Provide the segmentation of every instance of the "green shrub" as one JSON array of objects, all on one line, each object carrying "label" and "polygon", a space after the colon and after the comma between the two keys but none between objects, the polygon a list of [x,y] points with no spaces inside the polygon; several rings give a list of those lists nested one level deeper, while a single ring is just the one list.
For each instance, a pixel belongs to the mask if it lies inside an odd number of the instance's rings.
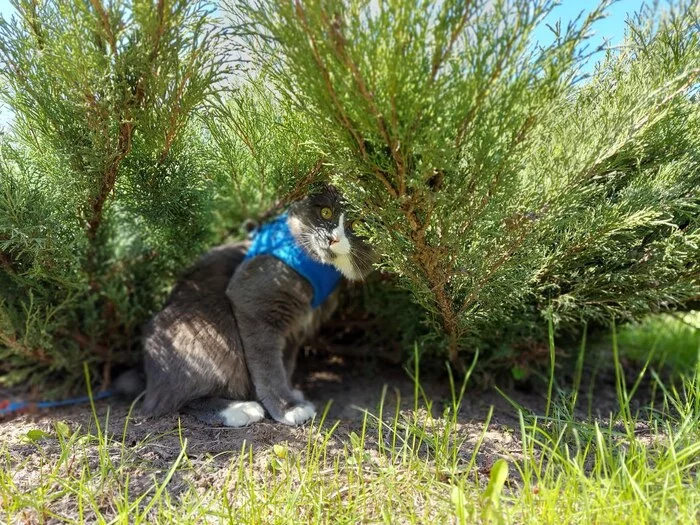
[{"label": "green shrub", "polygon": [[589,320],[632,319],[650,311],[676,308],[698,295],[700,150],[700,114],[697,97],[700,57],[697,2],[681,5],[658,25],[651,10],[631,24],[622,51],[611,51],[588,82],[577,81],[581,45],[592,23],[610,2],[605,2],[579,23],[560,30],[551,46],[535,47],[530,40],[534,29],[554,6],[552,0],[367,2],[362,0],[261,1],[228,3],[232,24],[248,54],[269,74],[274,93],[309,116],[314,148],[321,152],[348,198],[365,212],[367,230],[383,255],[382,264],[430,315],[454,365],[461,366],[459,351],[525,337],[543,338],[549,312],[561,331]]},{"label": "green shrub", "polygon": [[651,10],[631,25],[622,50],[611,51],[587,82],[578,78],[586,32],[609,2],[558,34],[553,43],[541,49],[531,42],[533,31],[555,4],[551,0],[467,1],[259,1],[228,4],[229,28],[216,19],[209,2],[37,2],[18,1],[18,19],[0,22],[0,61],[3,99],[15,117],[0,146],[0,381],[42,383],[48,375],[59,375],[67,386],[82,380],[82,361],[107,382],[111,365],[136,363],[140,327],[160,305],[177,274],[206,248],[234,234],[243,218],[265,218],[320,178],[331,178],[364,214],[365,229],[382,256],[380,266],[393,278],[390,286],[378,278],[352,297],[351,306],[392,321],[394,341],[462,364],[461,355],[474,349],[535,348],[545,338],[548,314],[562,333],[587,322],[625,321],[655,311],[680,308],[700,295],[698,261],[700,257],[700,114],[697,97],[700,56],[697,1],[680,5],[659,24]]}]

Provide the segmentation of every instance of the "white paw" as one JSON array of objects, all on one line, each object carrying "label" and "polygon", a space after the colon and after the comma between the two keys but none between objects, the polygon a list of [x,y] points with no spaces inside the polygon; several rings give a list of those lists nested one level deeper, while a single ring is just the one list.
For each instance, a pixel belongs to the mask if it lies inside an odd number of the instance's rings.
[{"label": "white paw", "polygon": [[221,410],[218,414],[221,418],[224,425],[231,427],[243,427],[259,421],[264,418],[264,410],[260,403],[253,401],[236,401],[230,403],[227,408]]},{"label": "white paw", "polygon": [[314,417],[316,413],[315,407],[310,403],[306,403],[306,404],[298,406],[286,412],[283,417],[282,422],[291,425],[299,425]]}]

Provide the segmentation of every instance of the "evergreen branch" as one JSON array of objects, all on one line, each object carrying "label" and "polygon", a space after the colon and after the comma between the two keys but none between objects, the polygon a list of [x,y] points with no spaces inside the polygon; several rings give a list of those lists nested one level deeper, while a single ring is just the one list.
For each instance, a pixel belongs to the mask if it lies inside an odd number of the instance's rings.
[{"label": "evergreen branch", "polygon": [[[464,30],[467,23],[472,16],[471,8],[473,4],[472,0],[467,0],[463,7],[464,12],[457,24],[452,30],[447,45],[444,49],[438,49],[437,45],[431,61],[432,65],[429,77],[431,85],[434,85],[437,75],[447,58],[451,54],[452,49]],[[413,134],[418,128],[424,113],[424,107],[420,107],[417,112],[409,129],[410,130],[405,139],[410,142]],[[392,102],[392,114],[395,116],[397,112],[394,97],[392,92],[391,104]],[[397,124],[395,119],[393,123],[396,129]],[[443,8],[448,9],[446,4]]]},{"label": "evergreen branch", "polygon": [[259,222],[263,222],[275,215],[283,208],[292,202],[299,199],[307,194],[310,186],[314,181],[318,180],[320,174],[324,166],[324,159],[318,159],[308,172],[303,177],[299,179],[291,190],[287,192],[281,197],[267,210],[259,217]]},{"label": "evergreen branch", "polygon": [[452,30],[447,44],[443,49],[438,50],[437,47],[433,56],[430,76],[431,84],[435,81],[437,74],[443,65],[445,60],[450,54],[454,45],[459,37],[462,33],[467,23],[471,17],[472,0],[467,0],[462,7],[464,11],[456,26]]},{"label": "evergreen branch", "polygon": [[475,100],[471,105],[469,110],[458,126],[455,141],[455,146],[459,149],[462,145],[464,138],[478,111],[493,87],[503,72],[506,61],[516,40],[516,35],[506,40],[505,48],[501,52],[500,56],[485,84],[479,91]]},{"label": "evergreen branch", "polygon": [[36,40],[38,49],[44,49],[44,37],[39,22],[39,18],[37,10],[37,0],[32,0],[31,5],[30,12],[25,14],[22,11],[21,16],[24,16]]},{"label": "evergreen branch", "polygon": [[[664,116],[669,104],[695,84],[700,76],[700,68],[695,68],[683,73],[646,98],[652,99],[660,93],[665,94],[659,102],[654,104],[656,111],[647,111],[629,127],[623,140],[618,140],[597,156],[591,164],[577,174],[571,182],[576,185],[584,182],[594,175],[605,162],[610,160],[647,128],[660,121]],[[679,85],[669,92],[667,87],[674,84]]]},{"label": "evergreen branch", "polygon": [[[103,210],[108,197],[112,192],[114,188],[121,163],[131,150],[133,131],[133,123],[130,121],[122,121],[119,126],[118,137],[118,143],[115,155],[110,161],[102,175],[98,193],[92,200],[90,207],[91,214],[88,219],[87,235],[89,240],[94,243],[97,233],[102,221]],[[92,249],[90,259],[94,265],[94,249]]]},{"label": "evergreen branch", "polygon": [[[366,161],[368,160],[368,154],[366,149],[364,140],[351,123],[340,102],[334,87],[328,70],[320,54],[316,39],[309,27],[308,21],[303,8],[299,0],[295,0],[295,9],[298,17],[302,24],[302,28],[308,38],[312,48],[312,52],[315,62],[321,73],[324,79],[326,88],[328,93],[332,98],[336,114],[340,119],[344,127],[352,136],[358,148],[362,158]],[[385,174],[374,165],[372,169],[374,175],[384,186],[392,197],[396,198],[398,193]]]},{"label": "evergreen branch", "polygon": [[470,293],[458,308],[457,315],[461,317],[474,303],[479,297],[484,288],[492,278],[523,244],[528,235],[532,230],[531,226],[528,228],[523,228],[520,234],[512,244],[507,248],[499,259],[493,264],[491,264],[489,269],[485,275],[481,277],[477,283],[472,289]]},{"label": "evergreen branch", "polygon": [[158,20],[158,24],[156,34],[155,43],[149,57],[149,62],[154,65],[161,47],[161,42],[166,30],[166,21],[165,0],[159,0],[156,9]]},{"label": "evergreen branch", "polygon": [[458,322],[457,313],[454,309],[452,301],[445,287],[451,273],[447,267],[445,247],[437,246],[432,246],[428,243],[425,235],[428,223],[422,223],[415,211],[416,205],[413,201],[415,197],[411,197],[400,207],[410,226],[415,247],[412,257],[423,277],[426,284],[433,294],[440,316],[443,328],[448,340],[448,357],[453,367],[460,373],[464,372],[465,366],[458,353],[461,334],[460,326]]},{"label": "evergreen branch", "polygon": [[116,38],[113,32],[108,13],[106,11],[100,0],[90,0],[90,2],[98,16],[101,24],[102,30],[106,36],[111,48],[113,56],[117,57],[118,53]]},{"label": "evergreen branch", "polygon": [[40,365],[49,366],[53,364],[53,360],[42,348],[32,348],[21,342],[15,337],[0,331],[0,343],[10,349],[15,354],[29,360],[34,361]]},{"label": "evergreen branch", "polygon": [[405,161],[399,150],[399,145],[392,135],[388,132],[385,120],[374,101],[374,97],[367,87],[362,74],[355,63],[346,51],[345,40],[341,32],[340,18],[336,17],[333,23],[329,23],[327,15],[324,10],[323,15],[323,19],[330,32],[334,47],[337,55],[350,72],[357,88],[368,107],[370,113],[376,122],[381,135],[391,152],[392,158],[397,169],[398,187],[395,191],[398,198],[402,197],[406,191],[406,170]]},{"label": "evergreen branch", "polygon": [[365,147],[364,141],[351,124],[340,103],[332,82],[330,76],[329,72],[320,54],[315,37],[309,28],[304,9],[299,0],[295,0],[295,5],[296,13],[302,23],[302,27],[311,45],[314,60],[324,79],[327,91],[331,95],[337,114],[340,118],[345,128],[353,137],[363,158],[367,159],[367,153]]},{"label": "evergreen branch", "polygon": [[172,109],[169,116],[169,125],[166,131],[164,145],[160,158],[159,163],[162,164],[167,156],[172,146],[173,141],[179,131],[182,127],[183,123],[180,118],[182,111],[182,99],[186,84],[190,80],[192,63],[193,64],[197,54],[195,51],[192,55],[190,66],[185,72],[181,81],[178,85],[174,99],[172,102]]},{"label": "evergreen branch", "polygon": [[[266,176],[264,164],[260,161],[261,157],[259,153],[252,137],[248,134],[239,118],[233,115],[229,108],[224,108],[223,111],[222,118],[225,119],[226,123],[231,126],[236,134],[243,142],[258,166],[263,188],[265,185],[265,176]],[[241,190],[239,185],[238,191],[240,192]],[[244,212],[247,216],[247,211]]]},{"label": "evergreen branch", "polygon": [[[471,212],[468,219],[460,229],[460,233],[463,235],[469,231],[472,227],[481,217],[494,193],[498,187],[506,167],[506,163],[501,163],[493,177],[489,180],[487,189],[484,193],[476,210]],[[524,121],[520,128],[516,132],[513,137],[506,152],[506,156],[509,157],[513,155],[516,149],[524,140],[529,130],[533,129],[536,122],[536,118],[534,114],[530,114]],[[475,189],[476,177],[472,177],[466,195],[472,195]]]}]

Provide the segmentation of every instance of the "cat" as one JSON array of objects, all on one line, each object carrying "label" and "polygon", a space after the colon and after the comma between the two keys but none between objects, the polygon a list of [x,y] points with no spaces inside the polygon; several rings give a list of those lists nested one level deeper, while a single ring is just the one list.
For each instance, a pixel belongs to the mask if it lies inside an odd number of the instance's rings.
[{"label": "cat", "polygon": [[302,424],[315,416],[315,407],[301,392],[292,388],[291,379],[300,345],[314,335],[338,306],[335,285],[341,276],[351,280],[362,280],[372,270],[373,250],[357,230],[360,222],[347,213],[341,194],[332,186],[327,185],[290,205],[287,212],[259,229],[253,240],[226,245],[212,249],[191,268],[174,288],[165,306],[147,326],[144,336],[146,391],[142,411],[147,416],[157,416],[183,409],[209,424],[236,427],[249,425],[263,419],[266,411],[276,421],[290,425]]}]

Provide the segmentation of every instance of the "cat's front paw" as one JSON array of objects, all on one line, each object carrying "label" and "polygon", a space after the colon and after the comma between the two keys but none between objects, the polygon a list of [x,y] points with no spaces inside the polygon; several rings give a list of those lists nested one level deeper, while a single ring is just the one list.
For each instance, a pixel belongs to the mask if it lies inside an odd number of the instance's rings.
[{"label": "cat's front paw", "polygon": [[252,401],[234,401],[229,404],[229,406],[219,412],[218,414],[222,421],[223,425],[230,427],[243,427],[262,420],[264,417],[264,409],[258,402]]},{"label": "cat's front paw", "polygon": [[300,425],[308,421],[316,415],[316,410],[314,405],[308,402],[304,402],[284,412],[283,417],[277,421],[290,425]]}]

